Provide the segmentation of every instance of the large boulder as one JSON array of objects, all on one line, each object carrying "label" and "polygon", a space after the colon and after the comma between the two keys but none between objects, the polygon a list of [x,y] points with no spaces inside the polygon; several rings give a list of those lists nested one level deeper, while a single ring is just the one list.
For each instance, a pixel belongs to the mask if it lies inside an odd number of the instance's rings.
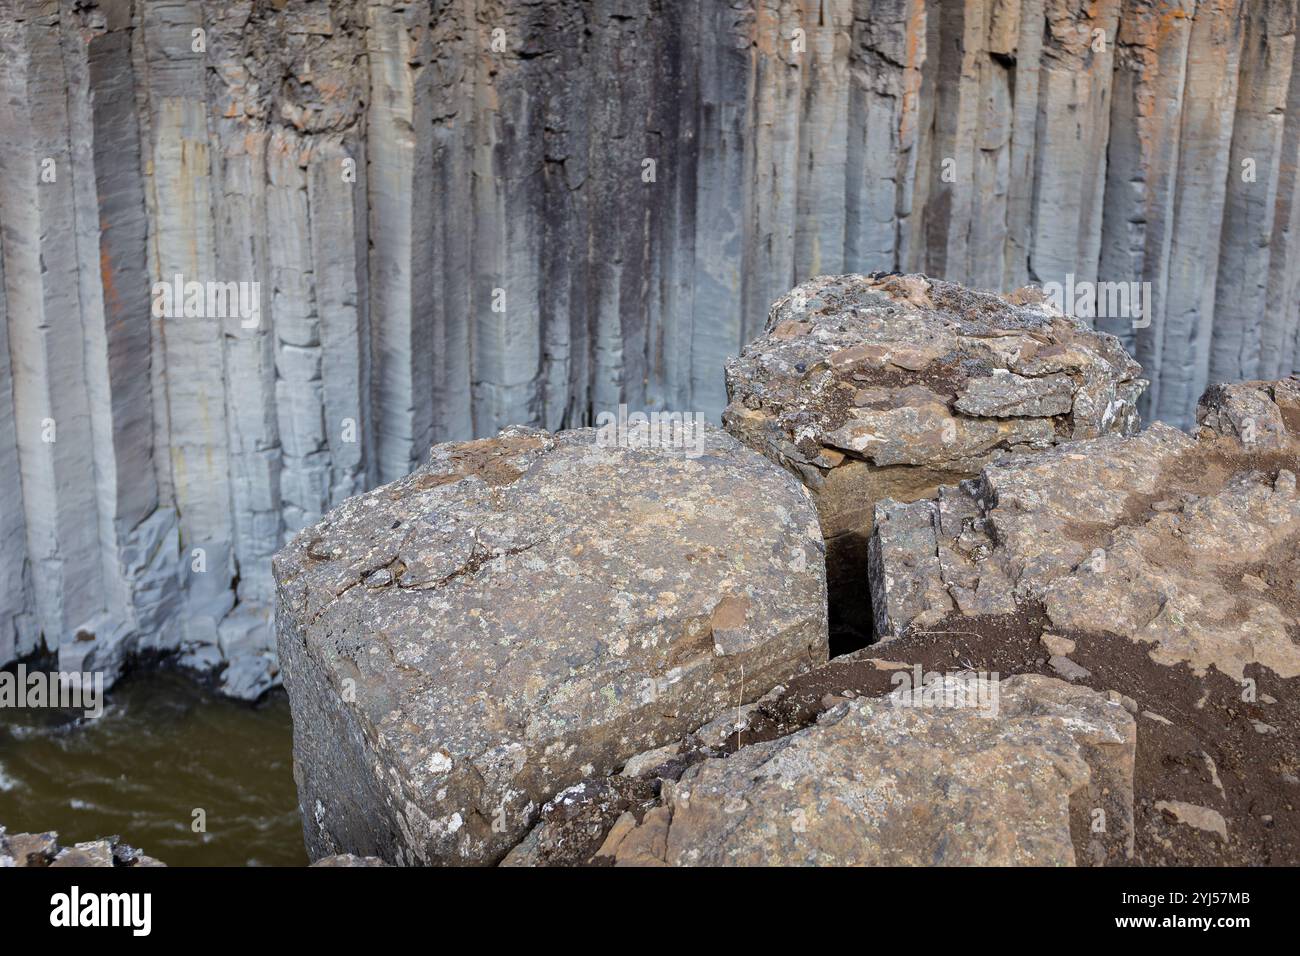
[{"label": "large boulder", "polygon": [[1026,460],[990,462],[977,477],[920,502],[879,504],[869,570],[884,644],[872,651],[891,661],[959,659],[971,667],[1056,674],[1080,686],[1115,692],[1142,726],[1137,756],[1136,859],[1144,865],[1225,865],[1294,864],[1300,857],[1300,830],[1295,817],[1300,652],[1300,380],[1212,386],[1201,399],[1195,436],[1156,423],[1135,437],[1107,436],[1060,447]]},{"label": "large boulder", "polygon": [[743,747],[729,757],[705,760],[664,785],[663,804],[646,812],[638,826],[613,827],[602,851],[621,865],[1057,865],[1121,863],[1132,855],[1135,721],[1123,707],[1096,692],[1033,674],[998,681],[978,675],[945,675],[920,688],[901,689],[887,698],[862,698],[838,704],[811,727],[783,738]]},{"label": "large boulder", "polygon": [[1011,459],[985,465],[978,479],[942,489],[934,498],[908,503],[879,503],[869,569],[880,637],[896,637],[910,628],[930,628],[952,615],[1017,615],[1026,620],[1042,612],[1051,627],[1062,632],[1104,634],[1140,643],[1154,662],[1204,673],[1209,667],[1240,681],[1248,665],[1258,664],[1285,678],[1300,676],[1297,581],[1300,577],[1300,500],[1295,485],[1300,463],[1300,380],[1217,386],[1201,402],[1197,437],[1157,423],[1133,437],[1107,436],[1060,447],[1030,459]]},{"label": "large boulder", "polygon": [[876,501],[886,498],[907,502],[932,495],[938,486],[972,476],[998,451],[1041,451],[1063,441],[1134,432],[1138,423],[1134,404],[1146,384],[1139,368],[1113,336],[1097,332],[1050,306],[1035,288],[1002,297],[919,275],[825,276],[802,284],[773,304],[764,334],[726,364],[729,404],[722,419],[729,433],[799,476],[814,494],[827,542],[833,630],[844,633],[870,632],[870,610],[863,571]]},{"label": "large boulder", "polygon": [[495,863],[525,835],[545,800],[587,775],[611,773],[636,754],[664,744],[827,658],[824,551],[815,509],[801,484],[717,428],[705,427],[684,449],[662,441],[645,425],[632,425],[613,443],[591,429],[560,433],[512,428],[491,439],[435,446],[427,463],[408,477],[349,500],[295,538],[276,558],[279,652],[293,711],[295,770],[308,850],[313,858],[346,851],[404,864]]}]

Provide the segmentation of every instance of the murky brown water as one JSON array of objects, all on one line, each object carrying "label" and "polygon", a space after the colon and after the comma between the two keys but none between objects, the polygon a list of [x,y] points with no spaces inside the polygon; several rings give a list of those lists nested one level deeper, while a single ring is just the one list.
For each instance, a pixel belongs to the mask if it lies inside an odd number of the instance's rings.
[{"label": "murky brown water", "polygon": [[[128,677],[110,692],[101,718],[81,721],[63,711],[0,708],[0,823],[13,832],[56,830],[63,845],[113,834],[170,865],[304,865],[306,861],[291,769],[291,726],[287,697],[277,690],[256,707],[230,701],[199,687],[183,675],[164,671]],[[206,810],[206,833],[192,832],[194,809]]]}]

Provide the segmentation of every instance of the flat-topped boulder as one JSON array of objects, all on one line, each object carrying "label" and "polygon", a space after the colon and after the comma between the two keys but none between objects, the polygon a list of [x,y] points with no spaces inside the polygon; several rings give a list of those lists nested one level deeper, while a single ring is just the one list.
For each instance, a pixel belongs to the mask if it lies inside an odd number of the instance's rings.
[{"label": "flat-topped boulder", "polygon": [[1045,615],[1049,626],[1064,633],[1104,634],[1139,643],[1155,662],[1204,674],[1209,667],[1240,681],[1249,665],[1263,666],[1284,679],[1300,675],[1300,501],[1295,484],[1300,465],[1300,380],[1216,386],[1201,400],[1196,437],[1157,422],[1135,437],[1107,436],[1056,448],[1033,458],[989,463],[977,479],[941,489],[934,498],[908,503],[885,501],[877,506],[870,570],[878,633],[885,638],[938,624],[953,615]]},{"label": "flat-topped boulder", "polygon": [[788,736],[743,747],[729,756],[705,760],[664,784],[662,803],[644,813],[638,826],[628,817],[611,829],[600,852],[621,865],[1058,865],[1122,863],[1132,855],[1135,722],[1123,707],[1097,692],[1034,674],[999,681],[978,675],[936,677],[926,687],[901,689],[889,697],[852,699],[827,710],[815,725]]},{"label": "flat-topped boulder", "polygon": [[407,477],[347,501],[287,545],[275,559],[280,656],[294,717],[295,776],[310,856],[350,853],[404,864],[495,863],[526,834],[543,802],[588,775],[613,773],[634,755],[661,746],[827,658],[824,547],[814,506],[799,482],[720,430],[708,426],[680,446],[660,440],[644,425],[632,425],[612,444],[591,429],[555,433],[516,427],[484,440],[435,446],[427,463]]},{"label": "flat-topped boulder", "polygon": [[875,503],[885,497],[907,502],[932,495],[938,486],[972,476],[998,452],[1038,452],[1064,441],[1131,433],[1139,426],[1134,404],[1147,383],[1115,337],[1094,331],[1049,305],[1040,291],[1030,288],[1002,297],[919,275],[824,276],[802,284],[773,304],[764,333],[726,366],[729,403],[722,420],[729,433],[797,475],[814,494],[827,542],[835,630],[870,630],[864,571]]}]

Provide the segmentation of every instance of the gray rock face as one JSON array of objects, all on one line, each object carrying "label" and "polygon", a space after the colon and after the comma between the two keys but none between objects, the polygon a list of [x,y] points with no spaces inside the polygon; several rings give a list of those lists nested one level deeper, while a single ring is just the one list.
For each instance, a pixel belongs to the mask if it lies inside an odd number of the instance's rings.
[{"label": "gray rock face", "polygon": [[864,572],[874,504],[885,496],[902,501],[932,495],[940,484],[971,476],[998,451],[1039,451],[1062,441],[1136,430],[1135,402],[1145,383],[1136,364],[1111,336],[1093,331],[1042,302],[1032,289],[1007,298],[913,275],[824,277],[799,286],[772,306],[765,333],[726,366],[730,403],[723,416],[726,428],[739,439],[801,477],[814,494],[828,542],[828,570],[834,603],[850,620],[869,621]]},{"label": "gray rock face", "polygon": [[616,445],[599,441],[596,429],[556,433],[513,428],[492,439],[435,446],[427,463],[406,478],[351,499],[294,539],[276,558],[279,648],[295,719],[295,771],[309,852],[315,857],[344,851],[404,863],[494,863],[525,835],[543,801],[587,775],[612,773],[633,755],[660,746],[827,658],[823,545],[814,508],[801,484],[719,430],[708,426],[691,449],[653,443],[648,428],[631,428]]},{"label": "gray rock face", "polygon": [[870,568],[878,634],[885,638],[934,624],[951,614],[1020,614],[1041,606],[1053,628],[1070,633],[1102,633],[1141,643],[1155,662],[1243,678],[1247,665],[1261,664],[1284,678],[1300,675],[1300,649],[1295,642],[1296,600],[1293,584],[1300,560],[1300,498],[1295,489],[1300,460],[1300,379],[1216,387],[1207,393],[1197,415],[1202,425],[1196,438],[1157,422],[1135,437],[1107,436],[1058,447],[1033,458],[987,464],[977,479],[941,489],[936,497],[911,503],[881,502],[877,507]]},{"label": "gray rock face", "polygon": [[[618,865],[1058,865],[1122,863],[1133,850],[1133,795],[1136,725],[1127,710],[1097,692],[1033,674],[998,681],[948,675],[926,689],[935,703],[921,707],[901,689],[889,698],[851,700],[827,711],[815,726],[777,740],[745,746],[729,757],[706,760],[664,785],[663,803],[627,832],[610,831],[617,845],[608,849]],[[1104,814],[1105,828],[1091,828],[1097,810]]]},{"label": "gray rock face", "polygon": [[[735,3],[476,0],[0,0],[0,244],[0,365],[0,478],[21,497],[0,519],[0,661],[94,634],[98,666],[111,672],[135,650],[177,651],[188,664],[221,670],[228,688],[254,688],[271,640],[239,661],[223,656],[221,632],[236,603],[265,619],[272,603],[271,554],[350,495],[409,473],[432,443],[493,434],[501,426],[581,427],[619,404],[720,414],[727,401],[721,366],[758,334],[771,301],[816,274],[902,269],[998,290],[1049,282],[1152,283],[1145,324],[1126,313],[1088,320],[1120,336],[1155,382],[1143,408],[1183,428],[1210,378],[1282,377],[1294,369],[1300,328],[1300,107],[1294,38],[1295,0],[739,0]],[[257,321],[223,309],[151,317],[153,284],[177,277],[207,285],[245,284]],[[964,406],[1013,428],[1061,406],[1062,393],[1034,393],[999,408],[973,393]]]}]

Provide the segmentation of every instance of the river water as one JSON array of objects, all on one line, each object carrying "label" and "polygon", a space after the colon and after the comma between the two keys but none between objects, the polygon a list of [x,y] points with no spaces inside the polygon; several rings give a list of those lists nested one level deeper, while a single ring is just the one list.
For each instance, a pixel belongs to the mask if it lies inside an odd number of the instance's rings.
[{"label": "river water", "polygon": [[[59,710],[0,708],[0,822],[10,833],[55,830],[64,846],[113,834],[169,865],[305,865],[306,860],[291,768],[291,727],[288,701],[283,691],[274,691],[255,706],[224,699],[177,672],[156,671],[127,677],[108,693],[103,715],[90,721]],[[195,809],[205,811],[206,832],[194,832]]]}]

